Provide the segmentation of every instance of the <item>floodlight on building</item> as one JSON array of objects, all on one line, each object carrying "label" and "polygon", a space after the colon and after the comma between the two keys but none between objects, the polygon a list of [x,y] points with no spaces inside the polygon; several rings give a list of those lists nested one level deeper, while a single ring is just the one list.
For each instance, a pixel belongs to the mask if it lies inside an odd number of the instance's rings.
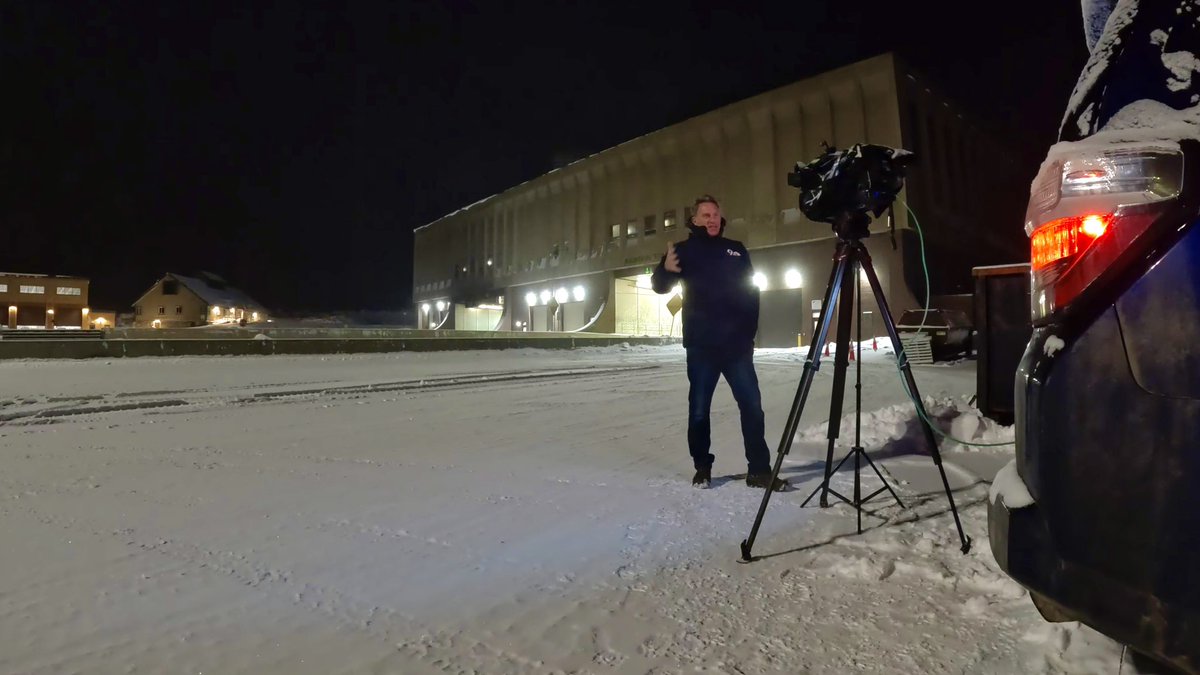
[{"label": "floodlight on building", "polygon": [[538,299],[536,294],[532,291],[525,294],[525,300],[528,306],[536,306]]},{"label": "floodlight on building", "polygon": [[555,301],[559,304],[565,304],[569,299],[569,294],[566,288],[560,286],[554,293],[554,297]]},{"label": "floodlight on building", "polygon": [[9,306],[8,310],[10,313],[14,313],[18,310],[17,306]]},{"label": "floodlight on building", "polygon": [[211,312],[212,310],[212,314],[216,315],[220,315],[222,309],[218,306],[213,306]]},{"label": "floodlight on building", "polygon": [[769,286],[767,278],[764,273],[759,272],[754,274],[752,280],[754,285],[758,287],[760,291],[764,291],[768,289]]},{"label": "floodlight on building", "polygon": [[259,319],[259,313],[257,312],[252,312],[252,320],[254,321],[258,321]]},{"label": "floodlight on building", "polygon": [[789,289],[794,289],[802,287],[802,275],[797,269],[788,269],[784,276],[785,286]]},{"label": "floodlight on building", "polygon": [[465,273],[466,272],[468,271],[468,268],[465,266],[464,265],[461,269],[461,271]]},{"label": "floodlight on building", "polygon": [[103,317],[98,317],[95,321],[95,325],[102,327],[106,325],[107,324],[107,320]]},{"label": "floodlight on building", "polygon": [[439,312],[445,311],[446,307],[446,303],[440,300],[436,302],[436,307]]},{"label": "floodlight on building", "polygon": [[540,299],[543,304],[548,304],[552,296],[551,291],[547,289],[542,291],[540,295]]},{"label": "floodlight on building", "polygon": [[162,321],[157,319],[152,322],[152,327],[156,329],[158,329],[162,327]]},{"label": "floodlight on building", "polygon": [[46,310],[46,313],[51,316],[55,314],[55,310],[51,308]]},{"label": "floodlight on building", "polygon": [[423,313],[427,313],[430,311],[431,307],[429,303],[425,303],[421,305],[421,309]]},{"label": "floodlight on building", "polygon": [[486,265],[489,267],[493,266],[493,259],[489,258],[486,261]]},{"label": "floodlight on building", "polygon": [[82,308],[82,315],[85,317],[89,315],[90,311],[91,310],[87,307],[83,307],[85,308]]},{"label": "floodlight on building", "polygon": [[573,297],[576,302],[581,302],[585,300],[586,294],[586,289],[581,285],[576,285],[573,290]]}]

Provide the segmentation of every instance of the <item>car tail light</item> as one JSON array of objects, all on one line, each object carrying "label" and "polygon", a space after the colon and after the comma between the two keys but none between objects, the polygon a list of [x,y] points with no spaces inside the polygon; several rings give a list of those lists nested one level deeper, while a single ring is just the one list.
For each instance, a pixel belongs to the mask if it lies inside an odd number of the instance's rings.
[{"label": "car tail light", "polygon": [[1173,144],[1090,146],[1086,142],[1055,145],[1032,186],[1025,227],[1031,239],[1032,313],[1034,321],[1045,319],[1072,302],[1119,259],[1180,193],[1183,173],[1183,156]]}]

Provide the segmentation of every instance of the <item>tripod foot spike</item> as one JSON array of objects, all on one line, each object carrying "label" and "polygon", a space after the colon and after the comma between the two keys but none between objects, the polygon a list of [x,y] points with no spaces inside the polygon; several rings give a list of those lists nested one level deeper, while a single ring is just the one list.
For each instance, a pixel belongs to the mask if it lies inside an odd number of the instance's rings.
[{"label": "tripod foot spike", "polygon": [[973,541],[970,537],[967,537],[961,548],[961,551],[964,555],[970,552]]},{"label": "tripod foot spike", "polygon": [[743,540],[740,545],[741,555],[741,560],[738,562],[745,563],[753,562],[755,560],[750,551],[748,540]]}]

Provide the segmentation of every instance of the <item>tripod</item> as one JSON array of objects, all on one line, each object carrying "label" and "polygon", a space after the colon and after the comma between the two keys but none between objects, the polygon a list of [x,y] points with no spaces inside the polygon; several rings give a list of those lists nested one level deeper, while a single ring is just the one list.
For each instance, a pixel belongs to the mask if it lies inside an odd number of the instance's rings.
[{"label": "tripod", "polygon": [[[862,505],[886,489],[903,508],[902,503],[860,444],[861,420],[861,369],[858,373],[855,446],[834,468],[833,453],[839,430],[849,353],[848,345],[855,299],[856,281],[859,271],[865,273],[880,311],[884,325],[895,348],[903,379],[916,407],[923,431],[950,505],[964,554],[970,550],[971,540],[964,533],[935,438],[909,365],[903,357],[897,330],[867,250],[861,239],[865,232],[844,233],[838,230],[838,239],[833,258],[834,264],[821,308],[819,326],[806,358],[804,369],[780,442],[770,484],[778,477],[784,458],[790,451],[800,418],[820,360],[820,345],[825,343],[833,316],[832,309],[839,299],[834,378],[828,432],[828,446],[823,482],[802,506],[807,504],[817,492],[821,492],[820,505],[827,508],[829,493],[854,507],[858,514],[858,531],[861,535]],[[855,458],[854,500],[848,499],[829,487],[831,477],[851,455]],[[863,457],[883,482],[885,487],[861,499],[859,471]],[[749,537],[741,543],[742,560],[753,561],[751,551],[771,495],[769,488],[765,492]],[[858,337],[861,345],[861,313],[858,322]]]}]

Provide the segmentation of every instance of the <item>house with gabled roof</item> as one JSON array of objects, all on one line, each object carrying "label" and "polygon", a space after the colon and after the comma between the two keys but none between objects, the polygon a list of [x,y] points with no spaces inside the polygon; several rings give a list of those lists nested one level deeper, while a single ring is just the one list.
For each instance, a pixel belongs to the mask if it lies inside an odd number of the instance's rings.
[{"label": "house with gabled roof", "polygon": [[240,325],[268,322],[268,312],[262,305],[214,273],[203,272],[196,276],[188,276],[172,273],[165,274],[133,304],[135,327],[169,328],[227,324]]}]

